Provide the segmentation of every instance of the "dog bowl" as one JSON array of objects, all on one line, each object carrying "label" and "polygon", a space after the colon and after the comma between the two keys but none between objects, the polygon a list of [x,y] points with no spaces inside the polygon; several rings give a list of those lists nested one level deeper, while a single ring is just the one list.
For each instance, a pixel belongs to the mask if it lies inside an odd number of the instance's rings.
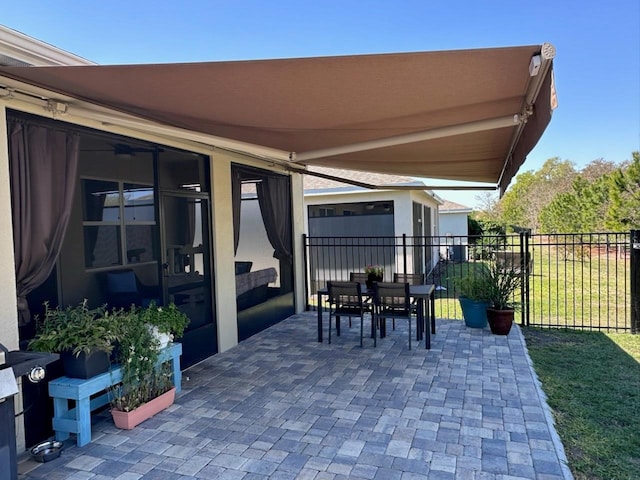
[{"label": "dog bowl", "polygon": [[47,441],[39,444],[30,449],[30,453],[33,459],[39,462],[44,463],[59,457],[63,449],[63,443],[58,441]]}]

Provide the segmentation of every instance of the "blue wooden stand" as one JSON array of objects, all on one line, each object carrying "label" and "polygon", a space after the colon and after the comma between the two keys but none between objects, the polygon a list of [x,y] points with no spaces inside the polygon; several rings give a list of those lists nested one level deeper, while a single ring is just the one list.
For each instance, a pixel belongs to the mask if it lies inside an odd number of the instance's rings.
[{"label": "blue wooden stand", "polygon": [[[121,381],[122,377],[121,368],[114,365],[110,371],[85,380],[76,378],[62,377],[52,380],[49,384],[49,396],[53,398],[54,406],[54,415],[52,423],[56,440],[63,441],[69,438],[69,434],[74,432],[77,436],[76,441],[78,446],[83,446],[91,442],[91,412],[109,403],[109,395],[105,390]],[[168,362],[172,362],[172,370],[173,382],[178,394],[181,390],[181,382],[180,357],[182,353],[182,344],[174,343],[162,350],[159,355],[158,365]],[[75,401],[75,407],[69,409],[69,400]],[[90,397],[97,394],[101,394],[93,398]]]}]

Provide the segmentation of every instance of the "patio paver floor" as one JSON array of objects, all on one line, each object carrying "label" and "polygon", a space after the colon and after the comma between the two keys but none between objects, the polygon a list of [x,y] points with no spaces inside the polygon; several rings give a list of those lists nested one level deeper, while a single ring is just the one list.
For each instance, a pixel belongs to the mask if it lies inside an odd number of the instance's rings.
[{"label": "patio paver floor", "polygon": [[400,324],[373,348],[372,339],[365,339],[365,348],[359,348],[359,327],[343,328],[341,337],[332,336],[332,344],[316,342],[316,315],[311,312],[295,315],[223,353],[210,358],[184,372],[183,391],[173,406],[130,431],[116,429],[106,412],[96,416],[90,444],[80,449],[70,442],[61,458],[35,467],[30,459],[20,464],[20,479],[220,479],[399,479],[556,480],[573,478],[566,464],[564,451],[551,422],[551,416],[532,369],[520,329],[516,326],[507,337],[493,336],[489,330],[468,329],[461,321],[438,320],[431,350],[426,351],[422,342],[408,351],[406,325]]}]

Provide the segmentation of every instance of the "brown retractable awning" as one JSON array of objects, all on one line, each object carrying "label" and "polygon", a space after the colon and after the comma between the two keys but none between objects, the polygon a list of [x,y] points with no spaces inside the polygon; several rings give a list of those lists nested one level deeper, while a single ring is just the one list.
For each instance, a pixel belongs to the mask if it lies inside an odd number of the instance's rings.
[{"label": "brown retractable awning", "polygon": [[[291,161],[303,165],[318,165],[400,175],[495,183],[504,189],[539,139],[550,120],[553,83],[551,45],[414,53],[182,64],[73,66],[57,67],[0,67],[0,75],[29,84],[166,125],[291,152]],[[530,76],[531,58],[542,53],[542,67],[537,76]],[[528,119],[525,123],[515,122],[514,117]]]}]

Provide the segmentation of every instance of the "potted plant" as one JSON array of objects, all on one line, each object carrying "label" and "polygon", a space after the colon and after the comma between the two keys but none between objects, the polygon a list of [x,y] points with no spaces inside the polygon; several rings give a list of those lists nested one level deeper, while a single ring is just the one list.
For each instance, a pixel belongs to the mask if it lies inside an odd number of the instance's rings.
[{"label": "potted plant", "polygon": [[181,336],[189,320],[173,304],[168,307],[158,307],[154,305],[144,308],[132,308],[122,316],[119,324],[120,342],[117,360],[121,367],[122,379],[120,384],[112,388],[110,400],[112,416],[117,427],[126,429],[130,429],[172,404],[175,398],[175,387],[172,382],[171,371],[167,365],[157,366],[161,346],[150,325],[155,326],[158,330]]},{"label": "potted plant", "polygon": [[480,267],[464,276],[460,277],[454,278],[454,284],[459,292],[459,301],[466,326],[472,328],[483,328],[487,326],[487,309],[489,306],[490,284],[485,273],[486,268],[483,263]]},{"label": "potted plant", "polygon": [[187,315],[180,311],[174,303],[171,303],[167,306],[157,306],[153,300],[149,306],[138,310],[138,314],[143,323],[149,324],[153,335],[158,339],[161,348],[166,347],[168,343],[172,341],[176,338],[182,337],[189,322]]},{"label": "potted plant", "polygon": [[484,273],[484,276],[489,286],[489,307],[487,310],[487,317],[492,333],[500,335],[507,335],[512,327],[515,309],[518,305],[518,302],[514,301],[514,295],[517,290],[521,288],[523,272],[517,270],[513,268],[505,267],[494,261],[490,263]]},{"label": "potted plant", "polygon": [[371,289],[373,286],[373,282],[380,282],[383,280],[384,268],[382,265],[376,265],[368,265],[365,269],[365,273],[367,274],[367,278],[366,282],[367,288]]},{"label": "potted plant", "polygon": [[63,362],[65,374],[69,377],[86,379],[109,370],[110,362],[109,354],[113,350],[114,342],[119,339],[115,328],[117,312],[108,312],[104,306],[89,310],[86,299],[76,306],[69,306],[64,309],[58,307],[53,309],[45,302],[45,311],[43,319],[36,318],[36,337],[28,344],[31,350],[59,353]]}]

